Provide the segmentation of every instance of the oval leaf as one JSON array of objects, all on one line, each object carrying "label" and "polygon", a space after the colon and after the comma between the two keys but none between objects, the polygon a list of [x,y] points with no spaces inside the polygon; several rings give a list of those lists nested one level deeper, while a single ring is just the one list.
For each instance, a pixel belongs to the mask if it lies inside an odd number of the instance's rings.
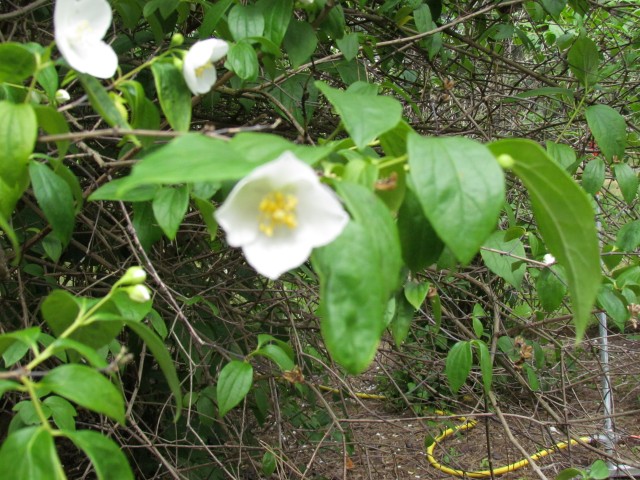
[{"label": "oval leaf", "polygon": [[251,387],[253,380],[253,368],[250,363],[235,360],[228,363],[220,372],[216,388],[219,414],[222,418],[226,413],[237,405],[245,398]]},{"label": "oval leaf", "polygon": [[185,132],[189,130],[191,119],[191,94],[185,82],[181,71],[171,62],[154,62],[151,67],[161,108],[168,122],[174,130]]},{"label": "oval leaf", "polygon": [[446,375],[453,393],[457,393],[462,386],[466,381],[470,373],[472,364],[472,354],[471,343],[463,341],[457,343],[452,347],[447,356],[445,370]]},{"label": "oval leaf", "polygon": [[133,480],[134,476],[123,452],[120,447],[112,440],[97,432],[86,430],[81,431],[63,431],[64,435],[68,438],[81,450],[87,455],[92,463],[99,480]]},{"label": "oval leaf", "polygon": [[440,138],[425,138],[413,133],[408,136],[408,149],[411,180],[416,194],[425,214],[438,235],[462,263],[468,263],[477,252],[481,245],[494,229],[504,200],[504,174],[490,151],[482,145],[469,139],[456,137]]},{"label": "oval leaf", "polygon": [[608,162],[612,162],[616,156],[619,161],[623,158],[626,146],[626,123],[623,117],[614,109],[606,105],[593,105],[585,109],[585,115],[587,122],[597,144]]},{"label": "oval leaf", "polygon": [[29,427],[15,431],[6,438],[0,450],[0,471],[10,474],[11,480],[66,480],[55,446],[51,433],[43,427]]}]

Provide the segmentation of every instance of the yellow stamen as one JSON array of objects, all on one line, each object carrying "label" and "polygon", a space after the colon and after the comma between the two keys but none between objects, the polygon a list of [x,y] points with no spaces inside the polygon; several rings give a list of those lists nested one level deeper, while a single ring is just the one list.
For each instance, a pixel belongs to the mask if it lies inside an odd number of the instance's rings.
[{"label": "yellow stamen", "polygon": [[277,191],[267,194],[261,201],[259,207],[260,212],[259,219],[259,230],[269,237],[273,236],[275,229],[281,226],[285,226],[292,229],[297,226],[296,209],[298,201],[294,195],[287,194]]},{"label": "yellow stamen", "polygon": [[195,73],[196,77],[201,77],[208,69],[213,68],[213,65],[211,61],[208,61],[208,62],[200,66],[195,69]]}]

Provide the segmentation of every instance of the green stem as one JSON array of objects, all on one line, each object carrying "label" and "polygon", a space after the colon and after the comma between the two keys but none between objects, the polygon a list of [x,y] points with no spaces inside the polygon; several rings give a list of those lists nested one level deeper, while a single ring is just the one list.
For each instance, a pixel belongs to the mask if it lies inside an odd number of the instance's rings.
[{"label": "green stem", "polygon": [[50,424],[47,417],[42,409],[42,405],[38,397],[35,386],[34,382],[32,382],[30,378],[26,377],[22,377],[21,381],[26,387],[35,410],[44,428],[50,432],[54,431]]},{"label": "green stem", "polygon": [[588,91],[585,87],[585,91],[579,103],[572,114],[561,133],[558,136],[555,141],[557,144],[561,140],[575,119],[577,115],[582,109],[582,107],[587,97]]},{"label": "green stem", "polygon": [[381,169],[389,167],[395,165],[399,164],[406,163],[408,159],[408,154],[404,154],[404,155],[384,161],[378,164],[378,168]]}]

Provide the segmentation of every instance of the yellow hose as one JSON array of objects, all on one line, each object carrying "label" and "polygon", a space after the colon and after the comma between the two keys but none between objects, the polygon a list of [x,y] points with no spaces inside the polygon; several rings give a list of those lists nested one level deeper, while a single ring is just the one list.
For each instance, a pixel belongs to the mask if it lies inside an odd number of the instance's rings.
[{"label": "yellow hose", "polygon": [[[469,430],[473,428],[477,425],[477,421],[473,420],[468,420],[464,417],[460,417],[461,424],[455,427],[448,428],[439,435],[433,439],[429,445],[425,445],[426,449],[426,456],[431,466],[447,474],[458,477],[479,478],[484,478],[502,475],[511,472],[529,465],[529,460],[525,459],[491,470],[470,471],[455,469],[440,463],[435,458],[433,453],[437,445],[450,436],[459,431]],[[543,449],[530,456],[534,461],[570,446],[578,445],[581,443],[590,443],[591,437],[579,437],[579,440],[574,439],[559,442],[551,447]],[[384,395],[361,393],[355,393],[355,396],[362,399],[377,400],[384,400],[388,398]],[[333,393],[339,393],[340,390],[322,385],[318,385],[319,389]],[[435,410],[436,415],[446,415],[446,413],[440,410]]]}]

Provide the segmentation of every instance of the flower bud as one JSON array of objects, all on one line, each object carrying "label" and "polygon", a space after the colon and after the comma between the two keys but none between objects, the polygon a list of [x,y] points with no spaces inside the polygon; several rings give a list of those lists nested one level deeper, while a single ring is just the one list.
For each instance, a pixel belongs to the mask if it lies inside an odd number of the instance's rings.
[{"label": "flower bud", "polygon": [[138,284],[140,285],[135,285],[127,288],[126,291],[128,294],[130,299],[136,302],[141,303],[148,302],[151,298],[151,294],[149,289],[144,285]]},{"label": "flower bud", "polygon": [[496,157],[496,159],[501,167],[506,170],[509,169],[513,168],[515,164],[515,160],[514,159],[511,155],[507,154],[501,154]]},{"label": "flower bud", "polygon": [[184,37],[183,35],[179,33],[174,33],[171,38],[170,45],[172,47],[177,47],[183,44],[184,42]]},{"label": "flower bud", "polygon": [[143,283],[146,279],[146,272],[141,267],[137,266],[133,266],[128,269],[120,280],[120,284],[135,285]]},{"label": "flower bud", "polygon": [[543,263],[549,266],[554,264],[556,263],[556,259],[555,258],[552,254],[548,253],[544,255],[543,259]]},{"label": "flower bud", "polygon": [[55,93],[55,99],[57,103],[61,104],[65,103],[69,101],[71,97],[67,90],[63,89],[58,89]]}]

